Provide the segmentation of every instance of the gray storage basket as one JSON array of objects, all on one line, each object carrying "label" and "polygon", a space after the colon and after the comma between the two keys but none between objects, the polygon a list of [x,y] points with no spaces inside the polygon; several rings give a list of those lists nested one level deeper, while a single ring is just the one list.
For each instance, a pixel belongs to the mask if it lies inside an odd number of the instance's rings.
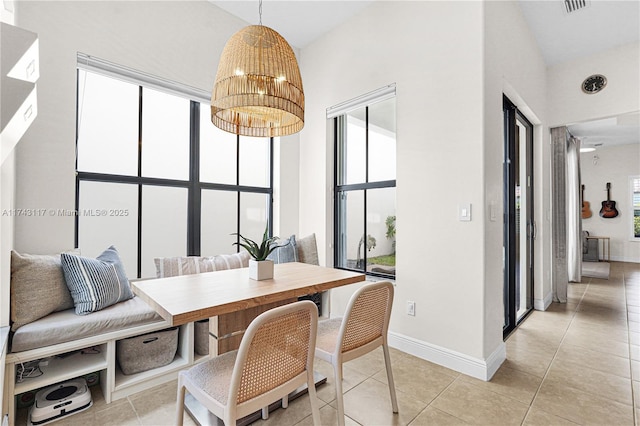
[{"label": "gray storage basket", "polygon": [[209,355],[209,319],[206,320],[196,321],[194,324],[194,345],[195,353],[199,355]]},{"label": "gray storage basket", "polygon": [[124,339],[116,342],[116,357],[122,371],[126,375],[133,374],[164,366],[169,364],[174,360],[178,346],[178,337],[179,329],[176,327],[169,329]]}]

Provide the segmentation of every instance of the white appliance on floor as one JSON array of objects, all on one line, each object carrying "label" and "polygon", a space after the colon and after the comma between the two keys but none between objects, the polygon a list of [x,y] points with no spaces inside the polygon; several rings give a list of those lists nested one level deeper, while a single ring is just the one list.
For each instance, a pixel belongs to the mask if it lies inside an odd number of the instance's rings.
[{"label": "white appliance on floor", "polygon": [[61,383],[42,389],[36,393],[34,405],[29,409],[28,426],[40,426],[69,416],[85,410],[91,407],[93,403],[90,391],[84,378],[79,378]]}]

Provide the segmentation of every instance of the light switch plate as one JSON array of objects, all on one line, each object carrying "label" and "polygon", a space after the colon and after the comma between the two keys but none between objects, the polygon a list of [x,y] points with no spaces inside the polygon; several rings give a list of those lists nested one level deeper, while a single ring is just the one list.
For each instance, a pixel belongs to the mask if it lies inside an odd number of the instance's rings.
[{"label": "light switch plate", "polygon": [[458,206],[458,210],[459,220],[462,221],[471,221],[471,204],[469,203],[463,203]]},{"label": "light switch plate", "polygon": [[490,221],[495,222],[497,219],[497,204],[495,201],[491,201],[490,204]]}]

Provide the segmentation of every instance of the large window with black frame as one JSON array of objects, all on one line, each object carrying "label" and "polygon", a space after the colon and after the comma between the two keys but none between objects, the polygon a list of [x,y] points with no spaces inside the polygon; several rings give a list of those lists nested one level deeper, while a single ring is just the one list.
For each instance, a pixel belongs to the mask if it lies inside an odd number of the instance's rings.
[{"label": "large window with black frame", "polygon": [[370,275],[393,278],[396,272],[396,143],[395,85],[392,92],[384,89],[379,97],[367,95],[366,102],[355,101],[352,108],[340,113],[334,117],[335,141],[335,188],[334,192],[335,206],[334,265],[339,268],[364,272]]},{"label": "large window with black frame", "polygon": [[113,244],[119,252],[129,277],[155,277],[154,258],[191,255],[210,255],[234,253],[238,247],[232,245],[237,238],[233,233],[259,237],[267,225],[271,225],[273,184],[272,165],[273,139],[241,137],[218,130],[210,121],[210,106],[181,93],[175,83],[169,91],[135,82],[135,72],[127,70],[127,77],[121,79],[110,70],[109,75],[79,67],[77,73],[76,245],[86,256],[95,256]]}]

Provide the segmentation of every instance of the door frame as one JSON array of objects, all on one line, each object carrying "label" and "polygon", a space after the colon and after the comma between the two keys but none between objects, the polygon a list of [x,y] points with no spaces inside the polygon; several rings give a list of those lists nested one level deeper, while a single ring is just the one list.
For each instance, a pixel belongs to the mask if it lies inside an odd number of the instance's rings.
[{"label": "door frame", "polygon": [[[534,126],[527,117],[503,94],[504,132],[503,192],[504,217],[503,226],[504,274],[504,291],[503,295],[504,315],[503,338],[507,337],[533,310],[534,281],[534,270],[535,236],[536,232],[534,202],[534,176],[533,161],[534,153],[533,140]],[[516,244],[516,219],[515,196],[516,170],[513,160],[517,160],[515,145],[517,141],[516,128],[516,120],[524,123],[527,128],[526,158],[527,176],[528,180],[527,185],[526,232],[529,265],[527,267],[527,280],[529,284],[527,288],[527,301],[530,305],[521,317],[517,319],[516,263],[517,259]]]}]

